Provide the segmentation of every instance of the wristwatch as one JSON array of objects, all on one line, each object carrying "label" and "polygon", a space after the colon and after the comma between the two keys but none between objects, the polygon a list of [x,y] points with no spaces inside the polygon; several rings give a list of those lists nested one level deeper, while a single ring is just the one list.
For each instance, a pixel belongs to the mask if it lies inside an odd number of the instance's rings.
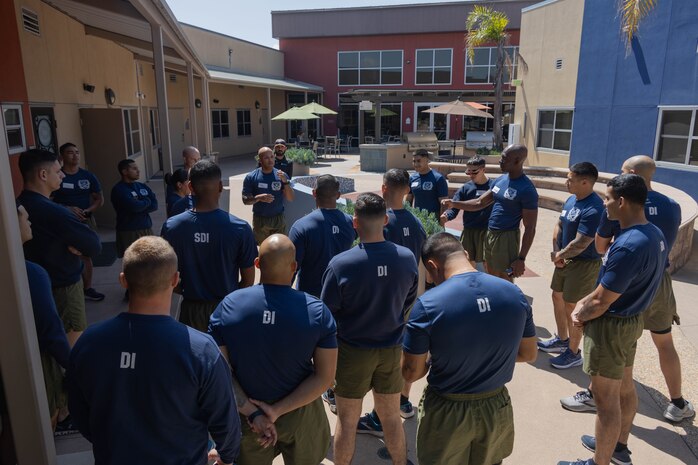
[{"label": "wristwatch", "polygon": [[250,424],[253,423],[254,419],[259,416],[262,415],[264,415],[264,412],[260,409],[258,407],[258,409],[254,411],[254,412],[247,416],[247,420]]}]

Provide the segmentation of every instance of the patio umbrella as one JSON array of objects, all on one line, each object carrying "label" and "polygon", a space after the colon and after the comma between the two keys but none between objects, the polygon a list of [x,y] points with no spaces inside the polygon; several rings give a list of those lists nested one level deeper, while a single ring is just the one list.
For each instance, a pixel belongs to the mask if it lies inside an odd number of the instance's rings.
[{"label": "patio umbrella", "polygon": [[330,114],[335,115],[338,113],[333,110],[324,106],[313,101],[313,102],[304,105],[300,108],[308,111],[317,115],[321,115]]},{"label": "patio umbrella", "polygon": [[[380,114],[381,117],[394,116],[398,114],[393,111],[389,109],[381,107]],[[368,112],[370,114],[375,117],[375,110]]]},{"label": "patio umbrella", "polygon": [[431,113],[451,115],[470,116],[488,118],[492,118],[492,115],[482,110],[489,107],[472,102],[463,102],[459,100],[454,101],[422,111],[426,113]]},{"label": "patio umbrella", "polygon": [[293,107],[272,118],[272,120],[302,120],[319,119],[319,116],[312,113],[299,107]]}]

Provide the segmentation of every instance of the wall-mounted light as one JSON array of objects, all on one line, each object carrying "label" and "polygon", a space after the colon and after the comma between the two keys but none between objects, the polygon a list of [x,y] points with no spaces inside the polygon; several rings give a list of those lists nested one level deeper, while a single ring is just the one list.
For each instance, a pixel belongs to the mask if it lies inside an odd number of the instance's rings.
[{"label": "wall-mounted light", "polygon": [[408,125],[412,124],[411,123],[411,121],[410,117],[407,117],[405,120],[405,124]]},{"label": "wall-mounted light", "polygon": [[406,64],[411,64],[412,62],[412,61],[408,59],[407,61],[406,59]]},{"label": "wall-mounted light", "polygon": [[216,104],[220,103],[219,102],[219,100],[217,99],[213,99],[213,103]]},{"label": "wall-mounted light", "polygon": [[261,105],[260,106],[260,102],[257,100],[255,100],[255,109],[259,110]]},{"label": "wall-mounted light", "polygon": [[95,86],[90,84],[84,83],[83,84],[83,90],[90,93],[93,93],[95,89]]},{"label": "wall-mounted light", "polygon": [[195,99],[195,107],[197,108],[201,108],[202,106],[202,102],[199,98]]},{"label": "wall-mounted light", "polygon": [[116,97],[115,93],[112,88],[108,88],[106,89],[105,90],[105,99],[108,105],[114,105],[116,101]]}]

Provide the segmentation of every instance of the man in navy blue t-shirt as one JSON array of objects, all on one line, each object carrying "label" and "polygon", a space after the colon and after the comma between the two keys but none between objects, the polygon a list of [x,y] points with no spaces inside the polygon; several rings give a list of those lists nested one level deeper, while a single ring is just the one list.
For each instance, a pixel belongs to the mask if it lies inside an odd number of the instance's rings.
[{"label": "man in navy blue t-shirt", "polygon": [[229,362],[234,374],[234,384],[239,411],[243,418],[243,435],[238,465],[271,465],[277,455],[282,454],[285,463],[306,464],[318,464],[326,456],[330,442],[330,429],[320,395],[334,380],[337,357],[336,325],[329,309],[318,299],[306,293],[292,289],[291,285],[296,269],[294,244],[285,236],[276,234],[269,237],[261,244],[259,257],[254,261],[260,272],[260,285],[238,290],[227,296],[212,314],[209,330]]},{"label": "man in navy blue t-shirt", "polygon": [[421,247],[426,239],[426,233],[420,221],[410,212],[404,208],[404,199],[410,188],[409,174],[406,170],[393,168],[387,171],[383,176],[382,195],[385,200],[387,208],[388,222],[384,229],[384,235],[386,240],[408,248],[412,251],[418,263],[420,259]]},{"label": "man in navy blue t-shirt", "polygon": [[35,149],[20,154],[19,166],[24,182],[24,189],[18,198],[28,213],[32,231],[33,239],[24,244],[25,258],[42,266],[49,274],[54,299],[68,339],[72,346],[87,326],[85,312],[84,291],[81,277],[83,266],[80,256],[95,256],[101,251],[101,244],[97,234],[65,207],[50,200],[49,195],[59,188],[64,175],[55,154],[47,151]]},{"label": "man in navy blue t-shirt", "polygon": [[572,323],[584,329],[584,371],[591,376],[597,408],[595,437],[582,435],[582,443],[589,449],[594,451],[594,458],[584,462],[558,462],[563,465],[578,463],[608,465],[613,456],[614,462],[630,463],[627,444],[637,404],[637,397],[632,374],[637,339],[641,336],[643,328],[642,312],[648,308],[659,288],[668,253],[666,242],[662,232],[647,220],[644,212],[647,190],[644,179],[636,174],[624,174],[609,180],[604,202],[609,219],[619,221],[622,230],[606,254],[599,275],[599,283],[596,289],[578,302],[572,314]]},{"label": "man in navy blue t-shirt", "polygon": [[129,311],[90,327],[72,350],[68,369],[69,405],[73,420],[84,437],[92,443],[95,464],[160,463],[195,465],[206,463],[209,433],[215,443],[219,456],[218,464],[232,464],[238,455],[240,440],[240,423],[231,386],[232,381],[226,361],[211,337],[177,322],[169,316],[172,290],[178,283],[177,258],[174,251],[164,239],[157,237],[143,237],[134,242],[125,252],[120,283],[130,291]]},{"label": "man in navy blue t-shirt", "polygon": [[[65,143],[58,150],[62,161],[62,170],[65,175],[59,189],[53,193],[54,201],[65,206],[74,213],[79,220],[87,224],[92,230],[96,231],[96,223],[94,212],[104,204],[104,198],[101,186],[97,178],[90,172],[80,167],[80,153],[77,147],[71,143]],[[92,288],[93,265],[91,257],[81,257],[84,265],[82,275],[85,299],[96,301],[102,301],[105,296]]]},{"label": "man in navy blue t-shirt", "polygon": [[339,188],[339,183],[334,176],[327,174],[318,177],[313,192],[316,202],[317,209],[296,221],[290,229],[289,236],[296,249],[296,260],[298,267],[297,289],[319,297],[322,289],[322,277],[329,262],[334,256],[349,249],[356,237],[351,217],[345,213],[337,209],[336,202],[340,195]]},{"label": "man in navy blue t-shirt", "polygon": [[418,281],[417,261],[409,249],[384,240],[383,229],[387,223],[386,204],[382,198],[372,193],[365,193],[358,196],[353,222],[361,241],[359,245],[334,257],[330,262],[323,278],[322,299],[333,313],[337,322],[339,345],[335,394],[338,412],[338,419],[334,445],[334,462],[339,465],[349,465],[354,453],[356,426],[360,416],[363,397],[369,390],[373,391],[375,408],[382,421],[386,445],[394,463],[404,465],[406,458],[405,438],[400,416],[399,403],[403,383],[399,364],[405,319],[416,296]]},{"label": "man in navy blue t-shirt", "polygon": [[564,369],[583,364],[579,347],[582,335],[579,328],[573,328],[571,321],[571,314],[577,302],[594,290],[601,264],[600,256],[595,250],[593,241],[603,210],[603,201],[594,191],[594,185],[598,178],[598,170],[591,162],[581,162],[571,166],[567,175],[567,189],[572,195],[566,200],[553,233],[551,259],[555,267],[551,284],[553,305],[557,331],[555,337],[538,342],[538,348],[549,353],[561,353],[549,360],[552,366],[559,369]]},{"label": "man in navy blue t-shirt", "polygon": [[[481,210],[493,204],[492,211],[489,218],[483,256],[489,273],[511,281],[515,278],[522,276],[525,270],[525,260],[535,237],[538,209],[538,196],[537,191],[531,180],[524,174],[523,165],[527,157],[527,148],[522,145],[510,145],[501,153],[500,166],[503,174],[496,179],[492,188],[476,199],[461,201],[445,200],[441,203],[448,208],[457,208],[468,212]],[[524,226],[523,238],[519,240],[521,222]]]},{"label": "man in navy blue t-shirt", "polygon": [[137,239],[144,236],[152,235],[152,221],[149,213],[156,211],[158,207],[157,199],[153,191],[145,184],[136,181],[141,177],[138,166],[133,159],[124,159],[119,162],[117,166],[121,179],[112,189],[110,199],[116,214],[116,244],[118,257],[122,257],[127,247]]},{"label": "man in navy blue t-shirt", "polygon": [[220,168],[213,161],[203,160],[196,163],[189,172],[189,187],[196,200],[196,207],[171,218],[162,226],[161,236],[171,244],[178,257],[178,266],[181,277],[181,291],[183,298],[180,309],[179,321],[203,332],[207,332],[210,315],[224,297],[236,289],[251,286],[254,282],[254,260],[258,254],[251,228],[248,223],[218,208],[222,187]]},{"label": "man in navy blue t-shirt", "polygon": [[519,288],[508,282],[475,270],[457,239],[448,233],[439,233],[429,237],[422,250],[422,260],[432,281],[437,285],[417,299],[408,321],[403,346],[402,372],[406,381],[413,382],[428,374],[428,384],[421,402],[417,442],[417,454],[420,465],[459,464],[497,464],[512,453],[514,439],[513,411],[505,384],[512,379],[515,362],[528,362],[536,359],[535,326],[530,305]]},{"label": "man in navy blue t-shirt", "polygon": [[[484,247],[489,218],[492,210],[492,205],[478,211],[464,211],[462,216],[463,228],[460,240],[474,267],[477,262],[484,262],[484,267],[488,266],[484,260]],[[492,188],[495,180],[487,178],[485,171],[487,162],[483,158],[476,156],[466,162],[466,173],[471,180],[463,185],[453,196],[452,201],[465,201],[478,198]],[[452,207],[444,212],[440,218],[440,223],[444,225],[457,217],[458,208]]]},{"label": "man in navy blue t-shirt", "polygon": [[416,172],[410,176],[410,191],[407,197],[407,201],[415,207],[424,209],[434,214],[438,218],[441,212],[441,208],[440,201],[448,197],[448,183],[445,177],[438,172],[433,170],[429,167],[430,153],[423,149],[419,149],[413,156],[413,166]]},{"label": "man in navy blue t-shirt", "polygon": [[247,174],[243,182],[242,197],[244,205],[253,205],[253,231],[258,245],[269,236],[277,233],[286,234],[286,226],[283,214],[284,210],[284,201],[294,201],[294,192],[287,174],[283,171],[274,167],[275,159],[273,151],[267,147],[263,147],[258,150],[258,156],[260,167]]}]

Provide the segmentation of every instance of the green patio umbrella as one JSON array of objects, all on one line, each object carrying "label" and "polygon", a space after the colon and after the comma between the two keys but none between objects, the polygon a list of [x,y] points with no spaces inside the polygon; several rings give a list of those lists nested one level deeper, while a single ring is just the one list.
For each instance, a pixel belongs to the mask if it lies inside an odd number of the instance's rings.
[{"label": "green patio umbrella", "polygon": [[302,120],[319,119],[319,117],[311,112],[300,107],[293,107],[272,118],[272,120]]},{"label": "green patio umbrella", "polygon": [[[381,107],[380,114],[381,117],[395,116],[398,114],[393,111],[389,109]],[[375,116],[375,110],[373,110],[367,113],[371,114],[369,115]]]},{"label": "green patio umbrella", "polygon": [[338,113],[333,110],[324,106],[313,101],[313,102],[307,104],[301,107],[300,108],[308,111],[317,115],[321,115],[330,114],[335,115]]}]

